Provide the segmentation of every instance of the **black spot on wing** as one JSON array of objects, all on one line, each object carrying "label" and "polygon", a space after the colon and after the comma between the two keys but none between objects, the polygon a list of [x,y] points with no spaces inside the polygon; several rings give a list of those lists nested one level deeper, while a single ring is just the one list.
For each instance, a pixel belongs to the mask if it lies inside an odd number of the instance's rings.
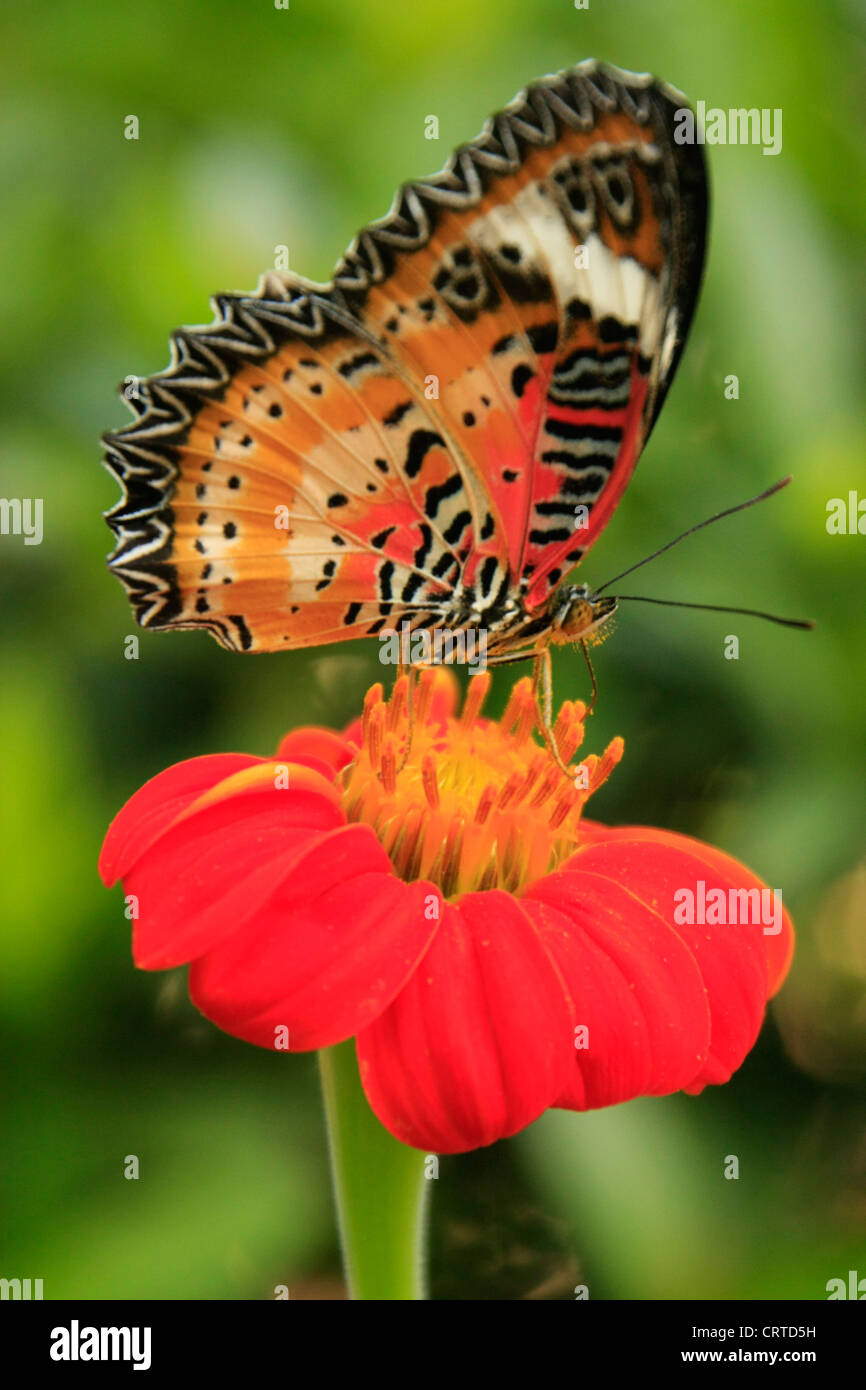
[{"label": "black spot on wing", "polygon": [[416,550],[413,558],[415,566],[419,569],[423,569],[426,563],[433,541],[433,533],[430,526],[425,523],[420,526],[422,538],[422,543]]},{"label": "black spot on wing", "polygon": [[389,538],[397,528],[393,524],[370,536],[370,544],[377,549],[382,549]]},{"label": "black spot on wing", "polygon": [[423,576],[416,574],[412,574],[404,586],[401,595],[401,600],[407,603],[411,601],[418,589],[422,587],[424,582]]},{"label": "black spot on wing", "polygon": [[233,623],[237,630],[242,650],[249,650],[253,644],[252,636],[243,615],[237,614],[233,615],[228,615],[230,623]]},{"label": "black spot on wing", "polygon": [[456,514],[452,521],[442,535],[447,544],[454,544],[460,537],[467,526],[471,525],[471,512],[468,510],[464,510]]},{"label": "black spot on wing", "polygon": [[395,567],[392,561],[387,561],[381,567],[379,573],[379,589],[381,598],[385,600],[390,600],[393,598],[392,583]]},{"label": "black spot on wing", "polygon": [[399,403],[383,418],[383,424],[389,428],[394,428],[401,422],[404,417],[413,407],[413,403],[410,399]]},{"label": "black spot on wing", "polygon": [[525,364],[521,363],[516,366],[512,372],[511,381],[512,390],[518,398],[522,397],[524,391],[527,384],[535,376],[535,372]]},{"label": "black spot on wing", "polygon": [[534,529],[530,530],[528,539],[531,544],[540,545],[562,541],[569,538],[572,534],[572,530],[568,528],[554,528],[548,531]]},{"label": "black spot on wing", "polygon": [[424,459],[431,448],[438,447],[445,448],[445,441],[437,432],[425,429],[415,429],[409,439],[404,470],[407,477],[414,479],[420,473]]},{"label": "black spot on wing", "polygon": [[541,356],[555,351],[558,340],[558,328],[556,323],[552,322],[530,327],[527,332],[527,336],[534,351]]},{"label": "black spot on wing", "polygon": [[459,473],[454,473],[442,483],[430,487],[427,491],[425,497],[425,512],[428,517],[435,519],[442,501],[454,496],[462,490],[463,486],[462,478]]},{"label": "black spot on wing", "polygon": [[495,556],[487,556],[480,567],[479,578],[481,594],[485,597],[489,596],[491,587],[498,570],[498,563]]},{"label": "black spot on wing", "polygon": [[349,378],[356,372],[369,365],[377,365],[379,360],[374,353],[365,351],[354,356],[350,359],[341,363],[338,367],[338,372],[344,377]]}]

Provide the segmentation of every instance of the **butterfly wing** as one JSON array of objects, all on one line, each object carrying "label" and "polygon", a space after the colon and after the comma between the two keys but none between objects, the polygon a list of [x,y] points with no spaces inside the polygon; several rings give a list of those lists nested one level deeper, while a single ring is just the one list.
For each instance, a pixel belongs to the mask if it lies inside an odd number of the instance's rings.
[{"label": "butterfly wing", "polygon": [[[519,574],[528,609],[542,604],[561,577],[596,540],[613,513],[654,424],[674,376],[696,305],[704,263],[708,200],[706,172],[701,146],[676,143],[677,113],[687,108],[683,96],[647,78],[624,81],[624,75],[607,69],[584,77],[601,112],[589,137],[575,138],[540,180],[505,210],[504,219],[534,221],[547,263],[557,340],[524,390],[538,401],[541,421],[532,456],[532,502],[524,533]],[[573,74],[560,79],[561,89],[573,89]]]},{"label": "butterfly wing", "polygon": [[[395,333],[394,346],[426,373],[439,373],[448,362],[440,406],[449,430],[481,474],[506,532],[511,585],[534,609],[597,538],[616,506],[671,383],[697,301],[706,241],[707,185],[702,146],[676,143],[677,113],[688,108],[683,96],[653,79],[590,63],[532,85],[489,122],[479,139],[457,150],[443,176],[401,189],[390,218],[362,234],[334,275],[354,312],[374,333]],[[492,592],[478,591],[473,572],[464,575],[464,588],[482,612],[500,597],[498,572]]]},{"label": "butterfly wing", "polygon": [[[170,367],[138,385],[135,423],[106,437],[107,463],[123,486],[123,498],[106,516],[119,541],[109,565],[125,584],[142,625],[157,628],[204,627],[232,650],[272,650],[362,636],[408,617],[414,627],[482,615],[517,591],[538,602],[601,529],[629,475],[670,381],[695,299],[702,257],[701,182],[691,147],[677,151],[670,134],[677,97],[648,79],[586,64],[531,86],[452,157],[442,174],[400,189],[389,216],[361,232],[327,286],[269,273],[253,296],[219,296],[213,325],[174,334]],[[561,520],[583,499],[591,519],[579,539]],[[592,217],[580,203],[592,195]]]},{"label": "butterfly wing", "polygon": [[493,531],[474,472],[456,473],[448,443],[424,409],[423,395],[327,296],[269,276],[259,297],[222,297],[219,323],[208,329],[174,334],[172,367],[140,385],[139,422],[108,438],[108,463],[124,485],[125,496],[107,518],[120,538],[110,566],[124,580],[142,625],[156,628],[205,627],[232,650],[270,650],[363,635],[371,623],[382,627],[398,592],[405,608],[441,601],[477,531]]}]

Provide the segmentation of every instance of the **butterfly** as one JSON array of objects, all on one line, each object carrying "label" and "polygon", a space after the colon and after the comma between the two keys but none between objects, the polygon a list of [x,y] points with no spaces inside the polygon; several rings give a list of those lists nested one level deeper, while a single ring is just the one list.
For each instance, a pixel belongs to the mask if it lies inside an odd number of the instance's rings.
[{"label": "butterfly", "polygon": [[136,419],[104,437],[106,460],[124,494],[105,516],[118,541],[108,564],[125,586],[140,625],[153,630],[205,628],[228,650],[260,652],[299,648],[407,629],[484,630],[489,664],[533,657],[549,698],[550,646],[591,639],[614,612],[617,600],[562,582],[608,524],[673,380],[695,308],[705,259],[708,193],[702,145],[677,143],[675,118],[688,104],[678,92],[653,78],[589,61],[527,86],[434,176],[400,186],[389,213],[359,233],[326,285],[268,270],[253,294],[218,294],[211,326],[179,329],[171,338],[171,365],[127,391]]}]

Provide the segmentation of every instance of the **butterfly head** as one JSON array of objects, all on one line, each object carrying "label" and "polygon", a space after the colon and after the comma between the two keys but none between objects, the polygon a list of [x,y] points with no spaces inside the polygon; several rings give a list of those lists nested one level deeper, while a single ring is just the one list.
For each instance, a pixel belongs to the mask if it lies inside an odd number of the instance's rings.
[{"label": "butterfly head", "polygon": [[607,634],[601,630],[617,609],[617,598],[592,593],[587,585],[573,585],[565,588],[557,595],[555,608],[552,614],[552,642],[557,645],[586,640],[598,642]]}]

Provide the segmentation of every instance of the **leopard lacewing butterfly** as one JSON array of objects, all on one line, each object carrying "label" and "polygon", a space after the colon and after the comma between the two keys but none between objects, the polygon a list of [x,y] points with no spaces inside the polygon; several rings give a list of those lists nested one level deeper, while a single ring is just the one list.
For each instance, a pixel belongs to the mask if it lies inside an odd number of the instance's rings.
[{"label": "leopard lacewing butterfly", "polygon": [[686,99],[658,80],[591,61],[532,83],[453,154],[441,174],[401,186],[389,214],[359,233],[326,285],[269,270],[254,293],[216,295],[211,326],[179,329],[171,338],[171,364],[131,392],[135,421],[105,436],[106,460],[124,494],[105,516],[118,541],[108,564],[125,586],[141,626],[155,630],[203,628],[230,650],[260,652],[306,647],[377,634],[385,628],[485,630],[490,663],[548,654],[550,644],[581,640],[607,620],[617,601],[561,581],[600,535],[619,501],[672,382],[696,304],[704,259],[708,195],[702,145],[675,143],[674,122]]}]

